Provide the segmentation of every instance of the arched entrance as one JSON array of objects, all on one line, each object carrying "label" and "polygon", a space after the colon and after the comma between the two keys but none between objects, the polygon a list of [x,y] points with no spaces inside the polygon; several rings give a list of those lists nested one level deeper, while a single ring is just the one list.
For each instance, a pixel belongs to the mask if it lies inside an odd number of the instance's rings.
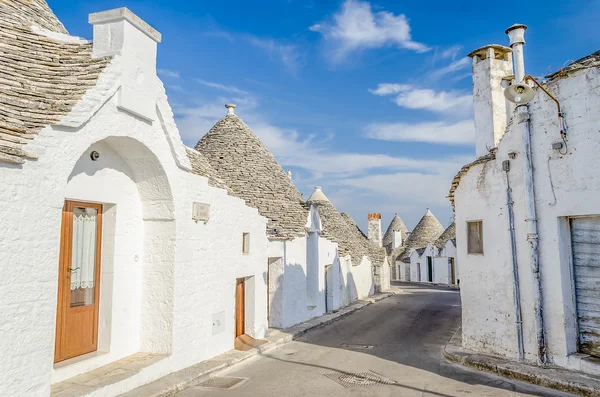
[{"label": "arched entrance", "polygon": [[[97,349],[107,354],[110,362],[140,351],[168,355],[172,350],[173,294],[175,250],[175,223],[172,190],[164,168],[154,153],[140,141],[127,137],[109,137],[93,144],[80,157],[73,169],[64,190],[64,196],[71,215],[67,222],[63,219],[63,229],[71,227],[66,241],[73,243],[68,257],[60,257],[70,263],[60,268],[58,285],[64,285],[59,300],[57,318],[57,346],[63,348],[77,338],[76,334],[64,333],[65,318],[72,305],[74,295],[82,292],[71,282],[73,273],[82,270],[76,268],[89,266],[88,261],[74,262],[73,249],[88,252],[75,246],[78,231],[74,231],[73,208],[96,208],[99,216],[95,218],[101,227],[97,229],[98,247],[98,286],[88,275],[84,286],[98,288],[98,297],[93,302],[98,308],[96,325]],[[66,354],[63,358],[70,358],[74,354]]]}]

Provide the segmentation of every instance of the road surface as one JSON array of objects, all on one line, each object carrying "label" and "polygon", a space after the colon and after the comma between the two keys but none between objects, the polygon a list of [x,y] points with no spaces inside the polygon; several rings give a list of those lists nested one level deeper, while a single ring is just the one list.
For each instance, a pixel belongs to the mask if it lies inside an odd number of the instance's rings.
[{"label": "road surface", "polygon": [[[253,361],[234,368],[213,381],[216,388],[194,387],[178,393],[176,397],[252,397],[275,396],[279,397],[390,396],[473,396],[527,396],[532,395],[557,397],[570,395],[464,368],[447,362],[442,358],[442,349],[460,324],[461,309],[459,292],[448,288],[395,283],[395,289],[401,289],[401,293],[366,307],[323,328],[311,332],[303,337]],[[234,380],[220,377],[236,377],[245,379],[232,388],[225,390],[217,388]]]}]

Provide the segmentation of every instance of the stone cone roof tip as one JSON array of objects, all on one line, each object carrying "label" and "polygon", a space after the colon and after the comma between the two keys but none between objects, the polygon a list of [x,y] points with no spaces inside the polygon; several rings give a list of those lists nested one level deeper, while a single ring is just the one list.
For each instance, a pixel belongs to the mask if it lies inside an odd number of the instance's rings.
[{"label": "stone cone roof tip", "polygon": [[397,213],[396,213],[383,237],[383,245],[388,253],[389,254],[392,248],[391,248],[393,241],[393,232],[397,231],[401,232],[401,238],[403,242],[407,239],[408,230],[403,221]]},{"label": "stone cone roof tip", "polygon": [[412,251],[421,248],[426,247],[428,243],[434,243],[443,233],[445,229],[442,225],[428,208],[425,214],[421,219],[407,238],[402,250],[397,253],[399,260],[406,261]]},{"label": "stone cone roof tip", "polygon": [[259,213],[268,219],[267,232],[268,236],[290,238],[304,236],[308,212],[308,208],[300,193],[273,155],[264,145],[253,131],[235,114],[231,112],[232,108],[229,104],[227,114],[212,127],[208,133],[201,138],[195,147],[203,156],[217,173],[219,178],[230,188],[231,194],[244,200],[247,205],[258,209]]},{"label": "stone cone roof tip", "polygon": [[329,200],[325,194],[323,193],[322,188],[321,186],[316,186],[314,191],[311,195],[307,200],[307,202],[316,202],[329,201]]}]

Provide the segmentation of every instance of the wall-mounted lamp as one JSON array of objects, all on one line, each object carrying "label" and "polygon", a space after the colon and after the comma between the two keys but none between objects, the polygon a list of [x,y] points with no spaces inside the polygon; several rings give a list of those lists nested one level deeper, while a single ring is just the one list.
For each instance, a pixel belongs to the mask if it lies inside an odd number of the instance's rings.
[{"label": "wall-mounted lamp", "polygon": [[93,161],[97,161],[99,159],[100,155],[97,151],[92,151],[90,155],[91,160]]}]

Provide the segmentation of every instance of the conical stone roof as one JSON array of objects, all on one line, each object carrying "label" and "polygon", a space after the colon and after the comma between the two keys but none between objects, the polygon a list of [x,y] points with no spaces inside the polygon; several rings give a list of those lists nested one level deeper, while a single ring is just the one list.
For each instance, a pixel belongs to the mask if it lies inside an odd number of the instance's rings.
[{"label": "conical stone roof", "polygon": [[330,201],[315,201],[318,207],[322,223],[322,231],[321,236],[331,241],[337,242],[340,258],[351,254],[351,260],[353,265],[359,265],[365,255],[367,256],[373,266],[380,266],[384,263],[385,251],[368,240],[360,230],[352,218],[347,214],[341,214]]},{"label": "conical stone roof", "polygon": [[109,62],[110,58],[92,59],[91,53],[92,45],[86,42],[69,42],[59,41],[39,34],[32,26],[44,28],[57,33],[68,33],[44,0],[0,0],[0,162],[23,164],[27,158],[34,159],[38,156],[25,146],[45,127],[56,123],[69,112],[88,90],[95,85],[100,74]]},{"label": "conical stone roof", "polygon": [[441,236],[445,229],[428,208],[426,212],[407,238],[405,244],[401,247],[403,248],[395,253],[398,259],[408,263],[409,259],[409,256],[412,251],[416,249],[426,247],[428,243],[433,243]]},{"label": "conical stone roof", "polygon": [[392,250],[393,238],[393,232],[400,232],[402,241],[403,242],[405,241],[407,236],[408,230],[404,223],[397,213],[395,215],[387,229],[384,235],[383,240],[383,246],[388,254],[390,254]]},{"label": "conical stone roof", "polygon": [[57,33],[69,34],[66,29],[49,7],[45,0],[0,0],[0,20],[5,24],[9,24],[15,26],[29,27],[33,25],[41,27]]},{"label": "conical stone roof", "polygon": [[308,217],[308,208],[301,195],[275,158],[250,128],[230,109],[230,113],[216,123],[206,135],[202,137],[195,147],[206,159],[235,196],[244,199],[249,206],[257,208],[260,214],[268,218],[267,234],[272,237],[279,237],[290,238],[304,236]]},{"label": "conical stone roof", "polygon": [[435,241],[434,245],[438,248],[440,249],[444,247],[448,241],[457,239],[456,238],[455,229],[455,222],[452,222],[446,229],[439,238]]}]

